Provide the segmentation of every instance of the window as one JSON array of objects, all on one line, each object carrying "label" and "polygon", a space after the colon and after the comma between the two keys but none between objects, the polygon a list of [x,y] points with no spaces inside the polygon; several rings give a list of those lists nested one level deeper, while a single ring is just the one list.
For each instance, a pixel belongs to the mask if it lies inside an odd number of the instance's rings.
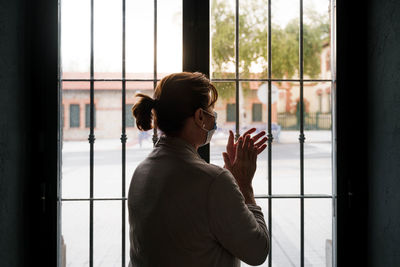
[{"label": "window", "polygon": [[253,122],[258,122],[262,121],[262,104],[258,103],[253,103],[252,108],[252,117]]},{"label": "window", "polygon": [[126,104],[125,107],[125,112],[126,116],[125,114],[126,120],[126,127],[133,127],[135,126],[135,122],[134,118],[132,114],[132,110],[133,104]]},{"label": "window", "polygon": [[[129,261],[129,233],[126,208],[127,190],[135,167],[153,148],[153,131],[139,132],[131,113],[132,103],[137,92],[151,96],[158,81],[167,74],[182,71],[182,0],[160,1],[118,1],[99,0],[93,1],[70,0],[61,2],[61,45],[62,79],[61,83],[62,103],[68,103],[73,100],[84,103],[84,127],[72,131],[68,128],[63,129],[61,185],[62,189],[61,228],[60,239],[64,240],[64,252],[59,253],[65,257],[67,266],[127,266]],[[73,111],[75,124],[79,123],[79,107],[77,104]],[[94,111],[93,118],[89,115],[92,106]]]},{"label": "window", "polygon": [[236,118],[236,104],[228,103],[226,106],[226,115],[227,113],[226,120],[228,122],[235,122]]},{"label": "window", "polygon": [[[85,127],[88,128],[90,127],[90,104],[85,104]],[[94,104],[93,108],[94,116],[94,127],[96,127],[96,109]]]},{"label": "window", "polygon": [[70,128],[79,128],[80,126],[80,108],[79,104],[71,104],[70,107]]},{"label": "window", "polygon": [[[334,217],[332,211],[334,194],[330,118],[332,104],[323,115],[329,123],[322,123],[322,116],[315,119],[308,115],[319,110],[319,100],[316,93],[321,88],[330,88],[334,79],[324,60],[335,62],[334,55],[323,57],[332,47],[331,42],[330,7],[334,5],[330,0],[312,1],[294,0],[235,0],[211,0],[206,10],[211,18],[199,21],[198,30],[209,29],[210,44],[206,38],[200,38],[192,43],[183,38],[183,31],[190,35],[190,24],[185,22],[182,4],[192,3],[188,0],[154,1],[89,1],[72,0],[61,3],[61,35],[63,69],[62,92],[63,101],[80,100],[85,104],[85,129],[64,129],[62,159],[62,234],[66,247],[66,264],[73,266],[99,266],[103,261],[106,265],[127,266],[129,259],[129,250],[126,199],[130,178],[136,166],[150,152],[157,137],[157,131],[139,132],[131,113],[133,97],[138,92],[152,96],[158,80],[170,73],[182,71],[182,62],[189,59],[182,56],[182,50],[198,61],[208,57],[197,57],[198,49],[209,51],[209,75],[218,90],[219,98],[215,108],[218,113],[227,115],[218,117],[218,133],[214,136],[207,152],[211,163],[223,165],[220,153],[224,148],[228,130],[234,130],[236,138],[251,126],[268,133],[269,141],[267,150],[259,156],[253,184],[257,203],[262,207],[267,224],[272,236],[271,253],[263,266],[329,266],[335,259]],[[80,128],[80,105],[71,104],[70,109],[70,127]],[[91,125],[90,106],[95,113]],[[279,91],[285,91],[284,97],[277,97]]]},{"label": "window", "polygon": [[[261,266],[335,266],[335,218],[332,211],[334,197],[332,155],[332,134],[329,122],[331,109],[325,115],[327,123],[320,117],[310,116],[319,111],[319,99],[317,93],[320,89],[332,87],[331,66],[327,71],[325,67],[330,58],[325,56],[332,48],[331,39],[334,29],[330,19],[333,2],[326,0],[319,1],[285,0],[239,0],[235,1],[213,0],[211,4],[210,30],[211,76],[220,96],[216,109],[227,110],[227,122],[235,121],[234,132],[237,139],[245,130],[255,127],[257,132],[266,130],[269,139],[266,153],[258,155],[257,168],[253,181],[253,187],[257,204],[262,207],[272,237],[271,252],[267,261]],[[217,143],[224,143],[222,138],[210,146],[211,155],[218,155],[224,147],[218,147]],[[232,124],[220,122],[219,127],[222,132],[232,130]],[[216,156],[210,158],[213,164],[218,164],[222,161]],[[262,104],[266,105],[265,119],[262,115]],[[279,92],[285,92],[284,96],[279,98]]]}]

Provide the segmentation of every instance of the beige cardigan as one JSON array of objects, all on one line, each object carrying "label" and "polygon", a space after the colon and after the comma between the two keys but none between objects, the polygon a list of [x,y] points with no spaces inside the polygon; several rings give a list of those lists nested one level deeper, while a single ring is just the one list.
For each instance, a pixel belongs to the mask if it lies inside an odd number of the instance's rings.
[{"label": "beige cardigan", "polygon": [[134,267],[230,267],[240,266],[240,260],[252,265],[258,265],[264,262],[269,252],[270,237],[263,216],[261,209],[258,205],[245,204],[243,196],[233,176],[228,170],[213,164],[209,164],[200,157],[195,148],[184,140],[179,138],[162,136],[146,159],[138,165],[133,175],[129,188],[128,203],[130,230],[130,261],[129,266]]}]

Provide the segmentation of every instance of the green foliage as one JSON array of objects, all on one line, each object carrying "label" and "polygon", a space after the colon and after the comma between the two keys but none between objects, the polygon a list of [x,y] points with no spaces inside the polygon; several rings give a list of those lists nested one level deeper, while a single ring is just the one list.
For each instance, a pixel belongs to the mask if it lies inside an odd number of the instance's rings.
[{"label": "green foliage", "polygon": [[235,83],[231,82],[215,82],[213,83],[218,91],[218,94],[219,98],[225,99],[227,100],[236,98],[235,97]]},{"label": "green foliage", "polygon": [[[239,71],[241,77],[250,77],[251,67],[256,64],[262,67],[262,71],[258,76],[267,78],[267,71],[268,53],[267,49],[268,39],[268,21],[266,9],[267,0],[249,0],[240,6],[239,27]],[[212,21],[212,48],[212,58],[213,78],[235,78],[233,70],[235,65],[235,16],[234,7],[221,0],[213,0],[211,13]],[[291,78],[298,74],[299,70],[299,19],[293,19],[283,29],[278,25],[272,24],[271,47],[271,59],[272,67],[271,72],[273,78]],[[308,21],[303,23],[304,75],[311,77],[317,77],[320,72],[320,54],[324,44],[329,43],[329,25],[328,18],[311,9],[305,9],[304,16]],[[225,86],[221,93],[221,98],[228,98],[234,96],[234,86]],[[243,93],[247,95],[248,86],[243,84]]]}]

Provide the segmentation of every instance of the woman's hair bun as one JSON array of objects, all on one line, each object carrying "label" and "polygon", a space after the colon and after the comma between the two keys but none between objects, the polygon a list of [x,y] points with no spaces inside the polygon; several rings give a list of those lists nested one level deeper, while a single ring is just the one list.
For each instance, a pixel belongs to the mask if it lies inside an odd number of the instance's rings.
[{"label": "woman's hair bun", "polygon": [[158,102],[158,100],[154,99],[147,95],[140,93],[138,93],[134,96],[140,98],[136,104],[132,107],[132,113],[136,120],[136,124],[139,130],[145,131],[149,130],[153,128],[152,122],[153,118],[152,110]]}]

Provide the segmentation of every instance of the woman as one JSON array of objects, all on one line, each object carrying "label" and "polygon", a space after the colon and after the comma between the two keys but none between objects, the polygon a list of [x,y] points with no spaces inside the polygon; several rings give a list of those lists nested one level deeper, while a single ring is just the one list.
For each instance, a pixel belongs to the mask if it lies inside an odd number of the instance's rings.
[{"label": "woman", "polygon": [[266,132],[250,137],[256,129],[249,130],[234,143],[232,130],[228,139],[227,152],[222,153],[225,164],[224,168],[205,162],[197,152],[198,147],[209,143],[216,128],[216,115],[214,105],[218,97],[217,90],[203,74],[183,72],[169,75],[161,80],[155,90],[153,98],[142,94],[136,94],[141,99],[131,108],[139,130],[148,130],[156,126],[163,133],[151,153],[136,168],[131,181],[128,198],[128,203],[130,230],[130,266],[139,267],[155,267],[159,266],[190,267],[229,267],[240,266],[240,260],[252,265],[262,264],[268,255],[270,240],[261,209],[255,202],[251,183],[255,172],[257,155],[265,149],[266,136],[258,141]]}]

